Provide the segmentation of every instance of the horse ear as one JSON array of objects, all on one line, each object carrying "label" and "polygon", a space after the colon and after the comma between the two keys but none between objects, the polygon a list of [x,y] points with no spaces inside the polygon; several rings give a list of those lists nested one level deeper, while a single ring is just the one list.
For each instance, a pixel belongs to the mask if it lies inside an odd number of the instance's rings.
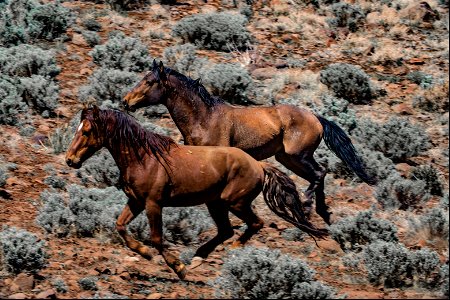
[{"label": "horse ear", "polygon": [[152,64],[153,70],[156,70],[158,66],[157,65],[156,59],[154,59]]},{"label": "horse ear", "polygon": [[93,116],[94,120],[95,120],[99,119],[100,111],[99,107],[97,105],[93,104],[92,106]]},{"label": "horse ear", "polygon": [[162,80],[166,80],[167,79],[165,71],[165,68],[162,61],[161,60],[159,64],[158,71],[159,75]]}]

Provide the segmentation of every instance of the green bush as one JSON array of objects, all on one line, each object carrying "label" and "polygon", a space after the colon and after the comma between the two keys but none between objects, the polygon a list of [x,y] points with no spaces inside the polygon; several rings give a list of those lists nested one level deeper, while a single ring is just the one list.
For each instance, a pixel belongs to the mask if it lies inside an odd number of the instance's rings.
[{"label": "green bush", "polygon": [[311,269],[302,260],[283,254],[278,250],[262,249],[251,247],[245,247],[243,248],[230,251],[224,261],[220,276],[216,278],[213,284],[215,286],[217,296],[225,298],[246,299],[250,298],[255,299],[280,299],[284,298],[299,299],[328,299],[336,297],[333,289],[313,279],[315,272]]},{"label": "green bush", "polygon": [[377,285],[382,284],[386,287],[401,287],[411,285],[414,281],[426,283],[430,278],[432,272],[436,270],[439,264],[439,257],[436,252],[425,249],[415,251],[411,251],[401,244],[397,243],[381,241],[377,241],[368,245],[364,250],[363,256],[365,265],[368,272],[368,278],[371,283]]},{"label": "green bush", "polygon": [[49,137],[49,143],[52,149],[54,154],[59,154],[64,152],[67,151],[68,147],[70,144],[75,132],[76,131],[66,125],[62,125],[62,126],[57,127]]},{"label": "green bush", "polygon": [[152,60],[149,54],[147,47],[141,42],[139,38],[127,37],[123,32],[115,31],[109,35],[108,41],[104,44],[95,46],[93,50],[90,53],[94,62],[102,68],[113,69],[132,72],[141,72],[148,69]]},{"label": "green bush", "polygon": [[351,109],[349,106],[350,103],[347,100],[328,95],[322,95],[321,98],[322,106],[316,107],[314,110],[320,115],[324,116],[328,119],[335,122],[342,127],[349,133],[357,126],[355,110]]},{"label": "green bush", "polygon": [[335,18],[327,19],[327,21],[330,27],[347,27],[351,32],[355,32],[364,26],[366,16],[359,5],[353,5],[348,3],[342,2],[333,4],[330,8]]},{"label": "green bush", "polygon": [[84,290],[90,290],[94,291],[98,289],[97,286],[97,284],[98,278],[94,276],[88,276],[90,277],[85,277],[78,280],[78,283],[80,287]]},{"label": "green bush", "polygon": [[48,185],[54,188],[61,189],[63,189],[66,185],[66,180],[56,175],[50,175],[45,178],[43,182]]},{"label": "green bush", "polygon": [[449,221],[448,212],[440,208],[436,207],[429,210],[423,215],[418,218],[418,221],[414,220],[410,220],[412,229],[413,227],[413,232],[417,232],[424,229],[429,233],[431,237],[436,238],[441,238],[448,241],[449,235]]},{"label": "green bush", "polygon": [[433,84],[433,76],[420,71],[411,71],[406,77],[407,79],[414,83],[418,85],[422,88],[430,88]]},{"label": "green bush", "polygon": [[93,47],[101,43],[101,39],[98,33],[93,31],[82,31],[82,35],[85,40],[90,47]]},{"label": "green bush", "polygon": [[88,80],[88,85],[82,86],[79,91],[79,99],[84,102],[92,98],[100,105],[108,101],[116,104],[121,103],[125,95],[140,79],[136,73],[111,69],[102,68],[95,70]]},{"label": "green bush", "polygon": [[19,229],[14,227],[10,227],[4,226],[0,234],[0,254],[3,264],[7,271],[17,274],[23,272],[37,273],[46,265],[48,256],[45,250],[45,243],[39,239],[36,235],[23,229]]},{"label": "green bush", "polygon": [[294,227],[295,228],[288,228],[284,230],[281,234],[281,235],[285,240],[290,241],[303,241],[305,236],[305,233],[298,228]]},{"label": "green bush", "polygon": [[209,89],[212,95],[221,97],[221,98],[230,103],[237,104],[248,104],[250,100],[249,97],[253,92],[254,84],[251,77],[246,69],[235,63],[222,63],[220,64],[216,64],[206,70],[202,77],[204,83]]},{"label": "green bush", "polygon": [[49,233],[55,234],[59,237],[64,237],[68,235],[71,231],[71,224],[73,224],[75,216],[73,214],[67,206],[64,199],[61,194],[46,190],[41,193],[40,198],[43,205],[40,210],[36,218],[36,223],[46,230]]},{"label": "green bush", "polygon": [[74,16],[70,9],[66,8],[59,3],[59,1],[47,3],[43,3],[35,0],[3,0],[3,7],[0,12],[0,43],[6,47],[13,46],[24,43],[31,43],[39,39],[53,40],[62,36],[70,25],[74,22]]},{"label": "green bush", "polygon": [[426,184],[425,188],[431,195],[442,196],[444,191],[443,184],[439,177],[438,171],[434,167],[430,165],[420,165],[422,166],[415,167],[412,171],[410,175],[411,179],[423,180]]},{"label": "green bush", "polygon": [[195,51],[196,47],[192,44],[188,43],[186,44],[178,45],[170,47],[167,47],[164,51],[163,59],[166,65],[175,70],[187,76],[194,78],[199,77],[200,72],[201,70],[207,62],[207,59],[203,58],[198,58]]},{"label": "green bush", "polygon": [[447,263],[440,267],[440,274],[442,282],[441,290],[444,296],[447,297],[449,296],[449,269],[448,260]]},{"label": "green bush", "polygon": [[120,172],[114,160],[111,155],[106,149],[101,149],[103,150],[99,151],[90,158],[84,162],[82,167],[77,171],[77,176],[81,179],[82,183],[86,185],[91,184],[101,187],[114,186],[118,184],[119,180]]},{"label": "green bush", "polygon": [[425,190],[426,184],[423,180],[415,180],[405,179],[396,174],[394,174],[385,180],[379,183],[375,191],[375,197],[382,206],[387,209],[398,209],[403,210],[414,209],[428,201],[430,198],[430,194]]},{"label": "green bush", "polygon": [[40,75],[49,78],[54,78],[60,73],[60,69],[57,65],[54,51],[50,50],[44,50],[36,46],[25,44],[20,45],[8,48],[0,48],[0,73],[11,76],[26,77],[30,77],[33,75]]},{"label": "green bush", "polygon": [[332,238],[338,242],[342,249],[346,251],[351,250],[356,250],[361,249],[361,246],[378,240],[382,240],[388,242],[394,242],[398,241],[397,232],[397,228],[392,222],[374,217],[372,211],[368,210],[363,212],[358,213],[358,215],[339,220],[339,221],[331,225],[329,229]]},{"label": "green bush", "polygon": [[33,40],[38,39],[43,39],[51,41],[59,37],[66,32],[67,28],[73,23],[74,17],[69,9],[62,6],[58,1],[36,6],[27,13],[27,20],[26,18],[28,33],[29,37]]},{"label": "green bush", "polygon": [[205,49],[223,51],[230,51],[230,45],[232,45],[238,49],[243,49],[247,47],[251,40],[251,36],[249,32],[246,28],[247,20],[243,15],[223,12],[217,13],[197,14],[185,17],[178,22],[173,28],[172,33],[175,37],[180,37],[185,42],[192,43],[201,48]]},{"label": "green bush", "polygon": [[51,115],[58,104],[59,92],[59,87],[54,81],[46,79],[46,78],[40,75],[33,75],[30,77],[24,77],[20,78],[20,85],[22,93],[22,97],[25,102],[32,108],[43,115]]},{"label": "green bush", "polygon": [[18,82],[13,78],[4,75],[0,73],[0,124],[12,125],[16,125],[18,121],[18,115],[23,112],[26,111],[27,107],[25,103],[22,100],[16,86]]},{"label": "green bush", "polygon": [[145,4],[149,3],[151,1],[145,0],[105,0],[106,4],[107,2],[113,10],[120,11],[132,10],[133,8],[137,8],[142,6]]},{"label": "green bush", "polygon": [[329,65],[320,72],[319,81],[332,90],[335,95],[340,98],[343,98],[354,104],[364,104],[369,103],[376,95],[374,89],[371,85],[369,76],[359,67],[355,65],[343,63],[335,63]]},{"label": "green bush", "polygon": [[0,188],[6,185],[6,182],[9,177],[9,175],[6,169],[2,166],[0,166]]},{"label": "green bush", "polygon": [[82,24],[87,30],[92,31],[100,31],[102,28],[101,24],[94,18],[86,18],[82,20]]},{"label": "green bush", "polygon": [[68,292],[69,288],[67,286],[65,282],[62,278],[57,278],[52,281],[52,286],[55,288],[56,292],[60,293],[64,293]]},{"label": "green bush", "polygon": [[354,136],[362,143],[370,149],[382,152],[387,157],[391,159],[395,163],[406,162],[408,158],[419,155],[431,147],[428,135],[424,129],[418,125],[414,125],[404,118],[395,117],[391,117],[388,121],[382,124],[374,122],[369,119],[364,119],[359,122],[354,132]]}]

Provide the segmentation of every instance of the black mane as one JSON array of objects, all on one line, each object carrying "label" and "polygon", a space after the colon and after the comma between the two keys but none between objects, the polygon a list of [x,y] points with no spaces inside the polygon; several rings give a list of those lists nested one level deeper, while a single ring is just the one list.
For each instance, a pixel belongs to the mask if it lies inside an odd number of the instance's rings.
[{"label": "black mane", "polygon": [[182,82],[187,92],[192,93],[199,96],[202,101],[209,107],[212,107],[218,104],[224,103],[224,100],[218,97],[212,96],[203,85],[200,78],[195,80],[172,69],[168,67],[164,67],[166,75],[175,77]]}]

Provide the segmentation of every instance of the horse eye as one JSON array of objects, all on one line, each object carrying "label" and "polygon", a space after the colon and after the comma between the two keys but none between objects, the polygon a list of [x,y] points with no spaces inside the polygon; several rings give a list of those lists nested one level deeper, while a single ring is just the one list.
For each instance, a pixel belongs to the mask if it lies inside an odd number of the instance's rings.
[{"label": "horse eye", "polygon": [[83,130],[82,135],[88,137],[89,136],[89,132],[85,131],[84,132]]}]

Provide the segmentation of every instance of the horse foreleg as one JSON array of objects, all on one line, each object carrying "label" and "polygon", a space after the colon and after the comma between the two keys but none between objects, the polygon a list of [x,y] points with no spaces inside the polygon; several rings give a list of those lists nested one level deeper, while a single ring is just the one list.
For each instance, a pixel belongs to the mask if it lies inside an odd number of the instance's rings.
[{"label": "horse foreleg", "polygon": [[137,204],[130,200],[124,208],[117,220],[116,224],[116,228],[119,234],[124,240],[127,246],[132,250],[140,254],[147,259],[151,259],[152,257],[151,249],[135,239],[127,233],[126,226],[138,215],[143,211],[143,206]]},{"label": "horse foreleg", "polygon": [[146,210],[149,222],[151,234],[151,240],[152,246],[156,248],[163,257],[169,267],[174,270],[174,271],[180,279],[184,279],[187,271],[185,266],[176,256],[169,252],[167,247],[163,243],[162,218],[162,210],[161,206],[156,203],[152,201],[147,201]]}]

